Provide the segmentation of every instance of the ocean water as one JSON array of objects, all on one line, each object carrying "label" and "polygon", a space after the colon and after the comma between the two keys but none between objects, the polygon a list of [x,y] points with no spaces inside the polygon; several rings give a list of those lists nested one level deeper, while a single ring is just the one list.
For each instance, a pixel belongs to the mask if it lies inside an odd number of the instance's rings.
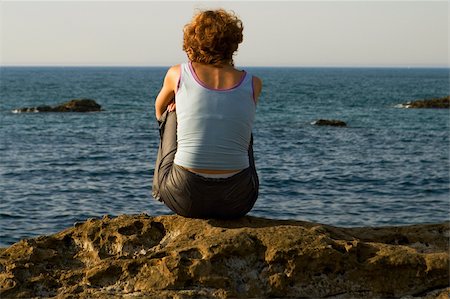
[{"label": "ocean water", "polygon": [[[258,105],[254,131],[256,163],[261,183],[259,199],[249,215],[281,219],[295,219],[348,227],[398,225],[449,221],[449,111],[401,109],[395,105],[413,100],[449,95],[449,69],[317,68],[245,68],[264,80],[264,89]],[[21,239],[56,232],[91,217],[100,217],[105,214],[113,215],[146,213],[150,215],[172,214],[165,206],[151,198],[151,184],[158,141],[157,127],[154,118],[154,100],[167,68],[67,67],[2,67],[0,75],[0,246],[6,246]],[[95,99],[105,111],[97,113],[11,113],[14,108],[44,105],[55,105],[68,100],[83,97]],[[344,128],[313,126],[312,122],[320,118],[344,120],[349,126]]]}]

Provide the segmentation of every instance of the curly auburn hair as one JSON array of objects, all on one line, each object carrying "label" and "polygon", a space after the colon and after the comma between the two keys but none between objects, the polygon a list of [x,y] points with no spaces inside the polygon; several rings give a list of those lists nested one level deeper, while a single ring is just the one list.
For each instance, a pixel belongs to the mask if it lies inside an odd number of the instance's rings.
[{"label": "curly auburn hair", "polygon": [[210,10],[202,11],[195,15],[190,23],[185,26],[183,32],[183,51],[185,51],[190,61],[195,62],[214,65],[218,66],[229,63],[233,66],[233,54],[238,49],[238,45],[243,41],[243,24],[235,15],[222,9]]}]

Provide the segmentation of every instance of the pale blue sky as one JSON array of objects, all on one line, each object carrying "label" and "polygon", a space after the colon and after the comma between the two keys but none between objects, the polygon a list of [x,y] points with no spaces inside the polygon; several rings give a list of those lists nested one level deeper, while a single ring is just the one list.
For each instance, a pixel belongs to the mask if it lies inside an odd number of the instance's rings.
[{"label": "pale blue sky", "polygon": [[0,1],[0,65],[98,65],[167,66],[185,61],[186,57],[181,48],[182,40],[182,28],[191,18],[196,8],[222,8],[234,10],[244,23],[244,41],[235,58],[236,64],[246,66],[400,66],[413,67],[434,66],[441,67],[449,65],[449,48],[448,31],[449,1],[443,1],[246,1],[197,1],[165,2],[145,1],[130,2],[122,1]]}]

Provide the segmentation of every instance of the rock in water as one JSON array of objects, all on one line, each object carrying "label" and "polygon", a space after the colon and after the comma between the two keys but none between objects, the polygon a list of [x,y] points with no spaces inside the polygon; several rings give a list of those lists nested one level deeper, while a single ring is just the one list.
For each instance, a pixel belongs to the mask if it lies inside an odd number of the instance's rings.
[{"label": "rock in water", "polygon": [[99,298],[147,297],[152,298],[235,298],[239,297],[256,298],[276,297],[281,298],[317,297],[360,298],[416,296],[447,295],[449,290],[449,238],[450,223],[376,228],[339,228],[315,223],[247,217],[231,221],[189,219],[177,216],[150,217],[145,215],[123,216],[115,218],[92,219],[56,234],[22,241],[0,251],[0,281],[2,298],[20,297]]},{"label": "rock in water", "polygon": [[450,96],[446,96],[448,97],[438,98],[420,100],[409,102],[405,104],[401,104],[400,107],[405,108],[430,108],[445,109],[449,109],[450,105]]},{"label": "rock in water", "polygon": [[53,108],[54,113],[55,112],[92,112],[101,111],[101,106],[91,99],[74,99],[70,101],[57,106]]},{"label": "rock in water", "polygon": [[312,124],[320,126],[333,126],[344,127],[348,125],[344,122],[345,121],[336,120],[319,119],[319,120],[313,122]]},{"label": "rock in water", "polygon": [[101,106],[92,99],[73,99],[73,100],[61,104],[54,107],[48,106],[41,106],[28,108],[28,107],[12,110],[16,113],[31,112],[96,112],[101,111]]}]

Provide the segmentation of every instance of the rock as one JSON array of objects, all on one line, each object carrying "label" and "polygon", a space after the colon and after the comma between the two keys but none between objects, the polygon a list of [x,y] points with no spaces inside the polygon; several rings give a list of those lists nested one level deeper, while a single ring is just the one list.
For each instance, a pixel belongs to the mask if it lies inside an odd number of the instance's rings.
[{"label": "rock", "polygon": [[319,119],[319,120],[314,121],[312,124],[320,126],[331,126],[346,127],[347,125],[344,121],[336,120]]},{"label": "rock", "polygon": [[312,297],[369,298],[413,296],[420,298],[449,294],[449,239],[450,223],[374,228],[341,228],[315,223],[247,217],[231,221],[189,219],[178,216],[166,216],[152,217],[141,215],[131,216],[124,215],[114,218],[106,216],[101,219],[92,219],[56,234],[21,241],[7,248],[0,249],[0,298],[18,297],[103,298],[143,297],[150,298],[265,298],[269,297],[286,298]]},{"label": "rock", "polygon": [[434,108],[445,109],[449,109],[450,100],[450,96],[446,96],[448,97],[439,98],[427,99],[414,101],[403,104],[400,105],[401,108]]},{"label": "rock", "polygon": [[74,99],[67,102],[63,103],[54,107],[48,106],[41,106],[29,108],[27,107],[13,110],[14,113],[33,112],[94,112],[101,111],[101,106],[92,99]]},{"label": "rock", "polygon": [[53,108],[54,113],[55,112],[92,112],[101,111],[101,106],[94,101],[95,100],[87,99],[75,99],[57,106]]}]

